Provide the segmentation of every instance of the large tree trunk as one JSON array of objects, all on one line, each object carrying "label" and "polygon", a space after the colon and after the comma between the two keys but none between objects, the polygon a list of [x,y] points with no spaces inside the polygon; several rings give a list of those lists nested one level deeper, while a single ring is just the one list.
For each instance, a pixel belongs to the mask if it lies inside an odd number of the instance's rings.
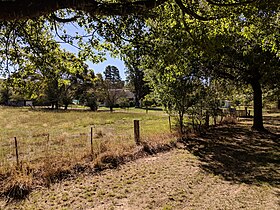
[{"label": "large tree trunk", "polygon": [[58,110],[59,108],[59,106],[58,101],[55,101],[54,104],[54,109]]},{"label": "large tree trunk", "polygon": [[251,83],[251,85],[253,89],[253,93],[254,109],[254,117],[252,129],[259,131],[263,131],[265,130],[263,124],[262,107],[262,91],[260,83],[256,80]]},{"label": "large tree trunk", "polygon": [[278,109],[280,109],[280,99],[278,99]]},{"label": "large tree trunk", "polygon": [[180,134],[183,134],[184,130],[183,132],[184,124],[184,113],[183,112],[179,112],[179,127],[180,125],[179,130]]},{"label": "large tree trunk", "polygon": [[136,93],[135,96],[135,108],[139,108],[140,106],[139,96],[137,94],[139,93]]}]

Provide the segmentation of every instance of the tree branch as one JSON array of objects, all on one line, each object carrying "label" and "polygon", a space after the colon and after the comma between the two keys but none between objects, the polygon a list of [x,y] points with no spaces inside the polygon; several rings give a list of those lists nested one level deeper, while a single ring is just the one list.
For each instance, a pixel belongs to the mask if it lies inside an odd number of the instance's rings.
[{"label": "tree branch", "polygon": [[218,17],[207,17],[201,16],[194,12],[191,8],[187,7],[183,4],[181,0],[175,0],[175,1],[180,8],[183,12],[184,13],[189,15],[195,18],[196,19],[203,21],[206,21],[218,19]]},{"label": "tree branch", "polygon": [[56,11],[60,9],[72,9],[78,11],[83,11],[87,13],[92,16],[105,15],[105,16],[112,15],[117,15],[140,14],[144,14],[148,11],[162,4],[168,0],[141,0],[121,2],[113,3],[115,2],[104,2],[96,0],[47,0],[7,0],[5,1],[0,1],[0,20],[5,20],[12,21],[10,20],[28,19],[45,15],[49,14]]},{"label": "tree branch", "polygon": [[77,20],[80,16],[76,15],[74,17],[68,18],[63,18],[57,17],[54,13],[53,15],[52,13],[51,18],[58,22],[63,23],[67,23],[72,22]]},{"label": "tree branch", "polygon": [[[26,19],[34,18],[50,14],[58,10],[63,9],[71,9],[75,11],[81,11],[87,13],[92,17],[99,16],[120,15],[118,16],[133,15],[146,15],[152,9],[168,1],[169,0],[118,0],[114,1],[92,0],[24,0],[0,0],[0,21],[6,20],[8,21]],[[193,10],[192,10],[190,4],[187,8],[181,0],[176,0],[176,2],[183,11],[193,17],[197,19],[205,21],[215,19],[218,17],[204,17],[198,14]],[[220,6],[232,6],[245,5],[257,2],[260,2],[260,0],[248,0],[240,1],[233,3],[221,3],[216,0],[205,0],[209,5]],[[67,22],[74,21],[76,17],[64,19],[54,16],[52,17],[57,21],[62,22]],[[191,0],[186,3],[193,4]]]},{"label": "tree branch", "polygon": [[206,0],[206,2],[212,5],[217,6],[224,6],[222,7],[231,6],[238,6],[245,5],[257,2],[258,1],[260,0],[251,0],[238,2],[232,3],[220,3],[215,1],[217,0]]}]

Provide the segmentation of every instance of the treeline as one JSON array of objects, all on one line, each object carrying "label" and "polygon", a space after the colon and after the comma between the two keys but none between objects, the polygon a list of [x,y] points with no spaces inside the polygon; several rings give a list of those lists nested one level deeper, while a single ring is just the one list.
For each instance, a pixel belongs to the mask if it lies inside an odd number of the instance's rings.
[{"label": "treeline", "polygon": [[114,107],[129,107],[135,105],[133,93],[126,89],[125,88],[125,82],[121,80],[118,68],[110,65],[105,68],[104,77],[100,74],[94,74],[93,70],[89,69],[87,65],[70,53],[66,53],[63,62],[63,68],[56,65],[57,69],[54,69],[46,71],[39,71],[27,73],[25,70],[23,75],[19,72],[12,73],[8,78],[0,80],[0,105],[25,105],[24,101],[32,101],[33,106],[49,106],[53,109],[57,109],[63,106],[66,110],[69,105],[74,103],[78,105],[87,106],[93,111],[96,111],[100,105],[109,107],[112,112]]}]

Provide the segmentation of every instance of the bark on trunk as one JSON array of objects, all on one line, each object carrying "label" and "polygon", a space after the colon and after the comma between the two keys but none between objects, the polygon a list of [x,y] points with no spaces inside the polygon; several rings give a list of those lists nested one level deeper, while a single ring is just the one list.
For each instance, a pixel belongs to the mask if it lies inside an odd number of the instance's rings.
[{"label": "bark on trunk", "polygon": [[278,109],[280,109],[280,99],[278,99]]},{"label": "bark on trunk", "polygon": [[135,108],[139,108],[140,107],[140,103],[139,98],[136,94],[135,97]]},{"label": "bark on trunk", "polygon": [[59,109],[59,107],[58,102],[55,102],[55,109]]},{"label": "bark on trunk", "polygon": [[253,89],[253,93],[254,109],[254,117],[252,129],[259,131],[261,131],[265,130],[263,124],[262,107],[262,91],[261,86],[259,82],[260,81],[255,81],[251,83],[251,85]]},{"label": "bark on trunk", "polygon": [[184,122],[184,116],[183,118],[184,114],[183,113],[179,113],[179,123],[180,129],[179,127],[180,131],[179,129],[181,135],[182,133],[183,135],[183,129],[184,125],[183,120]]}]

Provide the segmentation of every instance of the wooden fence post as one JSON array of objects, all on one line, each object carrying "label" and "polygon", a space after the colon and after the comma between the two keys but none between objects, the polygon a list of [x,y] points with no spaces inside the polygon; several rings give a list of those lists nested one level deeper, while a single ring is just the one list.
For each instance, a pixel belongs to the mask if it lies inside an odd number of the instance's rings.
[{"label": "wooden fence post", "polygon": [[15,145],[16,157],[17,167],[19,167],[19,161],[18,148],[17,139],[18,138],[14,137]]},{"label": "wooden fence post", "polygon": [[93,127],[91,127],[90,137],[91,145],[91,155],[93,155]]},{"label": "wooden fence post", "polygon": [[139,124],[139,120],[134,120],[134,137],[136,145],[140,145],[140,133]]}]

